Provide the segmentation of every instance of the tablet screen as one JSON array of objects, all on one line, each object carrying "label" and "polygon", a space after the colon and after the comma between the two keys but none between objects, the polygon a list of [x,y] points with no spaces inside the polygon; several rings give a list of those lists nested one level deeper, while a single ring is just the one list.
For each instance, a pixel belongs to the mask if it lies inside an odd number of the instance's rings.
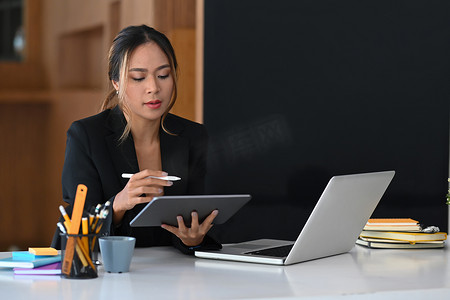
[{"label": "tablet screen", "polygon": [[191,222],[191,212],[195,210],[198,214],[200,224],[213,210],[218,209],[219,213],[214,220],[214,224],[221,224],[225,222],[241,208],[251,199],[251,195],[200,195],[196,196],[191,195],[187,196],[166,196],[156,197],[144,207],[140,213],[130,222],[130,226],[135,227],[161,226],[161,224],[165,224],[177,226],[177,216],[182,215],[187,227]]}]

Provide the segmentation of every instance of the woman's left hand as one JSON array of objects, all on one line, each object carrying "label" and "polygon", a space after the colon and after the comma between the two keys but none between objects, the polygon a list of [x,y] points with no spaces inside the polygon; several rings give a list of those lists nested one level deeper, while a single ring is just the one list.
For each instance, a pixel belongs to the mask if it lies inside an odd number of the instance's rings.
[{"label": "woman's left hand", "polygon": [[214,219],[218,214],[218,210],[214,210],[200,225],[197,212],[193,211],[191,215],[192,222],[190,227],[186,227],[182,216],[177,216],[178,227],[171,226],[166,224],[162,224],[161,227],[177,236],[182,241],[185,246],[191,247],[200,245],[208,231],[212,228],[213,224],[212,223]]}]

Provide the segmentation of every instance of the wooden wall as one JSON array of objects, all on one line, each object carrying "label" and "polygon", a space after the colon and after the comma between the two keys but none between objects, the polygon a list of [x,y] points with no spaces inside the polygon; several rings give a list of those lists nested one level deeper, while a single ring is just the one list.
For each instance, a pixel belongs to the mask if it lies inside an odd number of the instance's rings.
[{"label": "wooden wall", "polygon": [[11,249],[25,249],[30,246],[45,246],[50,244],[59,214],[58,206],[62,204],[61,183],[61,174],[64,158],[66,131],[73,121],[97,113],[101,103],[109,88],[107,77],[107,52],[114,36],[125,26],[147,24],[163,31],[171,39],[178,57],[181,71],[179,99],[172,112],[190,119],[201,121],[201,111],[197,109],[195,88],[196,84],[196,4],[196,0],[109,0],[101,1],[79,0],[26,0],[25,14],[27,38],[26,61],[19,63],[0,62],[0,132],[4,138],[0,150],[0,186],[1,192],[0,226],[2,233],[0,240],[0,251]]}]

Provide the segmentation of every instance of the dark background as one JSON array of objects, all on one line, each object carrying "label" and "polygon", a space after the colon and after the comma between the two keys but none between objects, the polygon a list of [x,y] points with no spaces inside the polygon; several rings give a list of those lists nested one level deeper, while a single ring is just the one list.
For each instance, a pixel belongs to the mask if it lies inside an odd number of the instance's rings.
[{"label": "dark background", "polygon": [[214,227],[212,234],[224,243],[263,237],[295,239],[331,176],[344,174],[390,170],[396,170],[395,177],[373,216],[378,217],[412,217],[427,225],[436,225],[447,231],[447,207],[445,203],[449,161],[450,39],[450,5],[448,1],[329,1],[207,0],[205,4],[205,59],[204,122],[211,136],[207,190],[211,194],[250,193],[254,198],[227,223]]}]

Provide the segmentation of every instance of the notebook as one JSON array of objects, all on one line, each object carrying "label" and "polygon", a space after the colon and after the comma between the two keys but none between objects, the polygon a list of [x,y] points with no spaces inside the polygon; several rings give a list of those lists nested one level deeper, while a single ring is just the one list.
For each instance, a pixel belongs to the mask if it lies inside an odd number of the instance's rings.
[{"label": "notebook", "polygon": [[221,250],[201,250],[195,251],[195,256],[201,258],[281,265],[287,265],[330,256],[345,253],[351,250],[363,228],[372,214],[394,176],[394,171],[381,172],[335,176],[331,178],[314,208],[306,223],[295,242],[269,239],[262,239],[230,245],[224,245]]},{"label": "notebook", "polygon": [[62,261],[61,260],[61,255],[58,255],[54,256],[47,256],[37,257],[37,258],[33,260],[25,259],[24,260],[11,257],[0,259],[0,267],[11,268],[34,268],[53,263]]},{"label": "notebook", "polygon": [[39,267],[33,268],[14,268],[14,274],[17,275],[56,275],[61,274],[61,262],[58,262],[50,264]]}]

